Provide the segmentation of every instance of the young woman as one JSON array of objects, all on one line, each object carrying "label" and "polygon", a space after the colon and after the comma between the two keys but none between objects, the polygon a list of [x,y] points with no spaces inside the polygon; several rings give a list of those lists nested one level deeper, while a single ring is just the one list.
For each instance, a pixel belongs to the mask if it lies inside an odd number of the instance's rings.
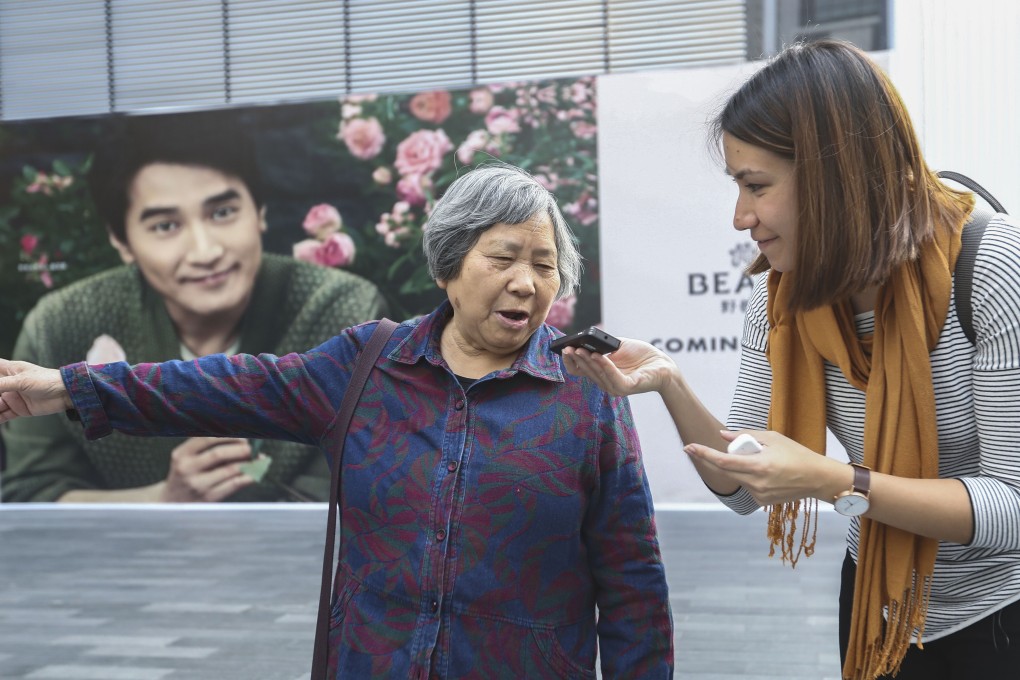
[{"label": "young woman", "polygon": [[[771,505],[767,534],[788,560],[811,552],[813,514],[819,500],[852,517],[840,604],[843,677],[869,679],[898,672],[897,679],[1020,678],[1020,458],[1010,436],[1020,418],[1020,230],[999,214],[989,223],[975,261],[972,298],[975,345],[962,331],[953,296],[953,272],[974,198],[946,187],[925,164],[907,112],[889,80],[865,54],[844,42],[824,41],[789,47],[732,95],[714,125],[728,172],[739,187],[733,224],[759,244],[760,254],[750,271],[760,275],[746,315],[739,378],[726,429],[698,400],[669,356],[645,343],[628,339],[608,358],[579,349],[564,350],[566,367],[617,394],[659,391],[699,473],[726,505],[743,514]],[[748,431],[764,446],[761,454],[738,456],[723,452],[739,430]],[[851,466],[823,456],[828,427],[847,450]]]}]

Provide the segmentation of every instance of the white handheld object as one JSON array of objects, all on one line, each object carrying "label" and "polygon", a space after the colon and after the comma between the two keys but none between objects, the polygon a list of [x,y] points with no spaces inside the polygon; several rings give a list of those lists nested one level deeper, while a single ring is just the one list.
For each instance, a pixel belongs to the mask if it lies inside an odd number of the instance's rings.
[{"label": "white handheld object", "polygon": [[762,452],[762,447],[757,440],[747,433],[743,433],[729,443],[727,450],[729,454],[746,455],[750,455]]}]

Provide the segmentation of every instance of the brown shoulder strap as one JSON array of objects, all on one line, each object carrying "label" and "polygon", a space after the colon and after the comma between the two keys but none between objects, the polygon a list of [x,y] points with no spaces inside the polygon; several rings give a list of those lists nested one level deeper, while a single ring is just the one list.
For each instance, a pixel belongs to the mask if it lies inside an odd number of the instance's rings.
[{"label": "brown shoulder strap", "polygon": [[334,453],[331,471],[331,482],[327,526],[327,537],[325,542],[311,676],[311,680],[325,680],[328,663],[328,634],[332,587],[333,567],[338,509],[338,496],[346,434],[369,374],[387,341],[398,324],[385,318],[380,321],[361,354],[356,361],[352,377],[342,400],[337,421],[337,430],[340,449]]}]

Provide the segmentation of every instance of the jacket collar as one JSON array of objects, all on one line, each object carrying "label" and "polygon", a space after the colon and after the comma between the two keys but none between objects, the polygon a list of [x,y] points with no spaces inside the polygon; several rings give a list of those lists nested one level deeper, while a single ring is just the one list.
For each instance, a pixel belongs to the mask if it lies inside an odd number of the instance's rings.
[{"label": "jacket collar", "polygon": [[[447,299],[431,313],[411,320],[412,330],[389,355],[389,359],[403,363],[413,364],[423,359],[434,365],[450,370],[440,351],[440,341],[443,330],[453,315],[452,307]],[[564,382],[561,359],[548,348],[555,332],[548,325],[544,324],[533,333],[528,342],[510,367],[496,372],[489,377],[508,378],[522,372],[540,379],[556,382]]]}]

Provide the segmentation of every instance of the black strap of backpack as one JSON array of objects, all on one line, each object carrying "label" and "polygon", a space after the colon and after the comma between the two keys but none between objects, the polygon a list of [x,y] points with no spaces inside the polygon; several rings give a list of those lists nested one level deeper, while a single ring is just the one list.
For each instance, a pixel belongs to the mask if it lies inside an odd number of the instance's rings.
[{"label": "black strap of backpack", "polygon": [[325,542],[311,676],[311,680],[326,680],[328,667],[328,638],[332,588],[333,567],[338,509],[338,496],[346,434],[367,379],[383,348],[398,324],[385,318],[380,321],[361,354],[356,361],[352,377],[341,402],[336,429],[341,448],[335,453],[331,473],[331,482],[327,526],[327,537]]},{"label": "black strap of backpack", "polygon": [[[976,342],[973,326],[971,298],[974,263],[983,233],[993,214],[985,210],[975,209],[963,230],[961,251],[958,258],[954,273],[954,294],[958,319],[965,334],[972,345]],[[959,183],[983,198],[993,209],[996,213],[1006,213],[1005,208],[989,191],[968,176],[950,171],[939,171],[937,176]]]},{"label": "black strap of backpack", "polygon": [[995,212],[1006,214],[1007,212],[1000,202],[986,189],[981,185],[969,177],[960,173],[949,171],[940,171],[936,174],[941,178],[946,179],[959,183],[980,196],[992,207]]},{"label": "black strap of backpack", "polygon": [[964,227],[962,234],[962,245],[955,268],[954,277],[954,295],[956,303],[957,317],[966,336],[972,345],[976,342],[973,326],[971,300],[974,263],[983,233],[993,214],[985,210],[975,209],[972,213],[969,221]]}]

